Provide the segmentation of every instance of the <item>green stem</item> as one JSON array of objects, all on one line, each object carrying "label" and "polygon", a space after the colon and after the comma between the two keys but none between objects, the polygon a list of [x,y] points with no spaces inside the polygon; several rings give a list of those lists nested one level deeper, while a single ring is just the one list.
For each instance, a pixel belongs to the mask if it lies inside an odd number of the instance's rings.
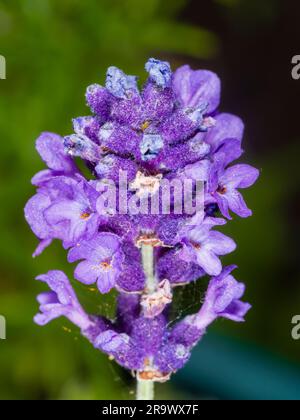
[{"label": "green stem", "polygon": [[[146,278],[146,282],[145,293],[150,294],[155,291],[157,286],[157,282],[155,274],[154,263],[154,249],[152,245],[142,245],[141,251],[142,255],[142,261],[145,274]],[[154,382],[151,380],[145,380],[137,379],[137,391],[136,400],[154,400]]]},{"label": "green stem", "polygon": [[137,392],[136,399],[139,400],[154,400],[154,382],[150,380],[137,380]]},{"label": "green stem", "polygon": [[145,274],[146,278],[146,293],[149,294],[153,293],[156,289],[157,283],[154,272],[154,249],[152,245],[142,245],[142,250],[141,248],[142,256],[142,261]]}]

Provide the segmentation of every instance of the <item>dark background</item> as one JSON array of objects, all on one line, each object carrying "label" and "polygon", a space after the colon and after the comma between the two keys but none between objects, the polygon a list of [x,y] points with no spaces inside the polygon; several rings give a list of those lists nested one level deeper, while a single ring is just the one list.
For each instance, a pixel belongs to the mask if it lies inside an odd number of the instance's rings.
[{"label": "dark background", "polygon": [[[244,195],[255,215],[250,219],[236,219],[223,230],[235,238],[238,244],[237,252],[225,258],[226,263],[238,263],[237,277],[248,285],[246,298],[254,305],[244,325],[219,320],[196,349],[190,363],[167,384],[158,386],[158,398],[300,398],[300,343],[291,338],[292,316],[300,314],[299,229],[299,169],[300,135],[299,120],[300,82],[292,79],[292,56],[300,54],[300,2],[291,0],[142,0],[0,0],[0,53],[7,59],[7,80],[0,80],[0,203],[0,313],[7,318],[7,341],[0,341],[0,399],[80,398],[85,399],[134,398],[134,383],[129,376],[89,345],[67,321],[58,320],[43,329],[33,325],[32,318],[38,309],[34,297],[41,289],[33,277],[50,269],[62,269],[71,275],[71,270],[66,263],[65,253],[57,243],[36,260],[30,259],[37,242],[23,218],[23,206],[34,191],[29,179],[43,165],[34,149],[34,141],[41,131],[53,131],[63,135],[71,132],[71,118],[89,113],[84,100],[85,87],[93,82],[103,83],[108,65],[117,65],[126,72],[144,77],[143,66],[148,57],[153,56],[170,61],[173,69],[186,62],[195,68],[208,68],[221,76],[223,88],[221,110],[239,115],[246,123],[244,161],[261,169],[260,181]],[[75,287],[85,305],[97,312],[113,315],[112,296],[102,297],[76,283]],[[184,290],[178,298],[178,310],[184,312],[187,305],[201,298],[202,285],[197,284]]]}]

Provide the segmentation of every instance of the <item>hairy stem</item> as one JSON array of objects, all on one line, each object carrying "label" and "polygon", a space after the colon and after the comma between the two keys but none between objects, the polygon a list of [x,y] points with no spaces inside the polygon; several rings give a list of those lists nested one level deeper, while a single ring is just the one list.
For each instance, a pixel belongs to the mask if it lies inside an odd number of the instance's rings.
[{"label": "hairy stem", "polygon": [[136,399],[139,400],[154,400],[154,382],[150,380],[144,381],[146,380],[138,380],[137,383],[137,392]]},{"label": "hairy stem", "polygon": [[149,293],[153,293],[156,289],[157,283],[154,271],[154,249],[152,245],[142,245],[142,250],[141,248],[142,256],[142,261],[145,274],[146,278],[146,293],[151,294]]},{"label": "hairy stem", "polygon": [[[143,245],[141,250],[142,254],[142,261],[145,274],[146,278],[146,282],[145,293],[150,294],[155,291],[157,286],[157,282],[155,274],[154,261],[154,249],[152,245]],[[137,391],[136,400],[154,400],[154,382],[151,380],[145,380],[137,379]]]}]

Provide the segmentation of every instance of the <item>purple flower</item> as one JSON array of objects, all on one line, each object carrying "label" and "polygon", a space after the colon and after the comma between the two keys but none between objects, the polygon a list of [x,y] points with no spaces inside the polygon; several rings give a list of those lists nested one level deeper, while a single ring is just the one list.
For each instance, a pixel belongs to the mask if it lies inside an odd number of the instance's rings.
[{"label": "purple flower", "polygon": [[97,192],[93,187],[84,180],[80,180],[72,189],[71,196],[66,192],[65,196],[61,196],[50,205],[44,212],[45,218],[49,225],[55,227],[60,233],[60,237],[64,242],[64,246],[68,248],[78,242],[79,240],[92,238],[97,231],[99,224],[99,217],[96,211],[96,202],[99,194]]},{"label": "purple flower", "polygon": [[245,285],[236,281],[231,273],[237,266],[230,266],[225,268],[219,276],[211,279],[207,291],[204,303],[199,312],[192,320],[193,325],[201,330],[206,329],[216,318],[223,317],[238,322],[244,322],[244,317],[250,309],[251,305],[240,300],[244,294],[245,290]]},{"label": "purple flower", "polygon": [[38,295],[37,299],[40,305],[40,312],[34,317],[34,321],[39,325],[44,325],[56,318],[63,316],[67,318],[81,329],[86,330],[93,325],[93,322],[85,312],[78,301],[73,289],[68,279],[64,273],[60,271],[49,271],[48,273],[37,277],[37,280],[47,283],[51,291],[45,292]]},{"label": "purple flower", "polygon": [[240,300],[243,296],[245,291],[245,285],[236,281],[230,273],[237,267],[232,265],[224,268],[220,275],[211,279],[206,294],[204,302],[201,307],[200,311],[196,314],[187,316],[173,327],[170,332],[168,338],[168,345],[174,343],[183,345],[187,350],[191,350],[201,339],[205,333],[208,326],[214,322],[218,318],[224,318],[232,320],[236,322],[244,322],[244,317],[251,308],[251,305]]},{"label": "purple flower", "polygon": [[210,161],[207,159],[202,159],[202,160],[189,164],[185,166],[177,172],[177,176],[181,178],[182,179],[190,179],[196,181],[207,182],[209,178],[209,176],[211,165]]},{"label": "purple flower", "polygon": [[36,149],[40,155],[43,161],[47,164],[48,168],[37,173],[32,179],[32,184],[36,186],[40,186],[44,184],[43,183],[56,176],[67,176],[71,178],[78,174],[78,170],[75,164],[70,156],[65,153],[64,142],[63,138],[55,134],[45,132],[40,135],[36,141]]},{"label": "purple flower", "polygon": [[28,202],[25,207],[25,218],[36,235],[41,241],[33,255],[37,256],[51,243],[54,238],[64,240],[64,235],[67,228],[67,224],[63,223],[59,225],[49,225],[45,217],[46,210],[56,201],[67,196],[71,197],[73,196],[72,192],[78,181],[73,178],[65,176],[57,176],[49,175],[40,180],[38,192]]},{"label": "purple flower", "polygon": [[25,215],[26,219],[37,236],[42,242],[33,255],[37,255],[56,238],[62,240],[65,248],[75,245],[80,239],[91,238],[97,230],[99,225],[99,217],[96,211],[96,202],[99,195],[97,191],[84,179],[80,177],[75,178],[71,178],[63,176],[55,176],[46,179],[42,182],[37,194],[29,200],[25,208]]},{"label": "purple flower", "polygon": [[97,282],[97,285],[101,293],[108,293],[115,285],[122,268],[122,264],[124,256],[120,246],[120,239],[117,235],[110,233],[100,233],[90,240],[81,242],[70,250],[68,256],[68,261],[73,262],[79,260],[83,260],[77,266],[74,273],[75,278],[85,284],[89,285]]},{"label": "purple flower", "polygon": [[204,70],[199,70],[195,71],[186,65],[176,70],[173,77],[173,88],[178,98],[184,106],[191,107],[196,107],[203,103],[209,103],[207,113],[210,114],[216,110],[220,102],[220,93],[221,87],[219,78],[212,72]]},{"label": "purple flower", "polygon": [[40,240],[39,244],[33,254],[34,257],[40,255],[46,247],[50,245],[55,234],[50,226],[49,226],[44,217],[44,211],[51,205],[51,201],[50,197],[46,194],[38,193],[31,198],[27,203],[24,210],[26,220],[29,225],[34,233],[38,238]]},{"label": "purple flower", "polygon": [[36,148],[41,157],[48,167],[52,172],[52,175],[65,174],[71,175],[76,171],[76,167],[73,161],[69,156],[65,154],[63,140],[64,139],[56,134],[50,133],[45,132],[40,135],[36,141]]},{"label": "purple flower", "polygon": [[213,195],[217,202],[221,212],[226,218],[231,219],[229,212],[229,210],[244,218],[252,215],[252,211],[247,206],[241,194],[238,189],[242,188],[247,188],[253,185],[256,181],[259,175],[259,171],[257,169],[245,164],[239,164],[228,168],[222,173],[218,175],[217,188]]},{"label": "purple flower", "polygon": [[233,139],[237,140],[240,145],[242,140],[244,131],[244,125],[241,119],[236,116],[230,114],[222,113],[214,117],[215,121],[215,125],[205,134],[204,138],[207,143],[211,145],[213,153],[214,152],[228,139]]},{"label": "purple flower", "polygon": [[[237,116],[218,112],[221,88],[220,80],[214,73],[204,70],[193,70],[186,65],[172,73],[169,63],[152,58],[144,65],[149,77],[140,91],[136,76],[128,75],[113,65],[108,69],[104,86],[93,84],[86,89],[86,101],[93,115],[73,119],[73,133],[63,138],[52,133],[43,133],[36,142],[36,149],[48,167],[33,177],[32,182],[37,188],[36,194],[26,203],[25,212],[26,221],[40,241],[34,255],[38,255],[55,239],[59,239],[68,251],[68,262],[78,261],[73,276],[87,286],[96,283],[101,294],[115,288],[118,293],[116,317],[111,321],[97,315],[87,314],[81,306],[66,276],[61,271],[52,271],[37,278],[48,284],[51,290],[39,295],[40,311],[35,318],[36,323],[43,325],[60,316],[67,318],[81,329],[81,334],[91,342],[93,346],[110,356],[121,366],[134,371],[138,381],[165,381],[188,361],[193,347],[201,340],[208,326],[219,317],[242,323],[250,305],[241,301],[246,287],[235,280],[231,273],[236,266],[222,267],[221,257],[235,251],[235,241],[213,228],[226,224],[226,219],[216,217],[220,213],[227,219],[231,219],[230,211],[244,218],[251,215],[239,190],[253,185],[258,176],[258,170],[248,165],[235,163],[242,155],[243,122]],[[172,321],[174,288],[202,278],[207,274],[211,277],[204,302],[199,312],[178,321]],[[81,158],[86,168],[83,175],[75,163],[75,158]],[[190,188],[180,195],[175,189],[188,184]]]},{"label": "purple flower", "polygon": [[236,247],[235,242],[230,238],[219,232],[211,230],[213,226],[222,225],[226,223],[223,219],[206,218],[200,226],[193,227],[189,230],[183,229],[182,245],[183,245],[180,256],[184,261],[197,263],[208,275],[219,275],[222,269],[221,261],[220,261],[219,256],[225,255],[234,251]]}]

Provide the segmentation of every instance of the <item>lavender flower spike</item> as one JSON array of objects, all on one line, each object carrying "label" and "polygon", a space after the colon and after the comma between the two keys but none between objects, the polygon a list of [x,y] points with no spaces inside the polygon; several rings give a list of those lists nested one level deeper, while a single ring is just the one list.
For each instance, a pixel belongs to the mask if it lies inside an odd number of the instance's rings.
[{"label": "lavender flower spike", "polygon": [[[104,353],[122,367],[131,371],[137,380],[137,399],[154,399],[154,382],[165,382],[188,362],[193,348],[199,342],[209,326],[220,317],[241,323],[251,306],[241,300],[246,286],[233,278],[234,265],[223,268],[222,257],[236,250],[236,242],[219,230],[234,216],[247,217],[252,214],[239,191],[253,185],[259,176],[258,170],[244,163],[232,164],[243,155],[242,142],[244,125],[240,118],[230,114],[218,112],[221,93],[221,82],[216,74],[205,70],[193,70],[188,66],[181,67],[172,73],[170,63],[150,57],[145,66],[149,78],[140,90],[135,76],[127,75],[115,66],[109,67],[104,85],[94,83],[86,89],[86,99],[91,115],[73,119],[73,133],[65,137],[45,132],[37,139],[36,148],[47,168],[35,175],[31,181],[38,191],[25,205],[25,218],[40,242],[33,256],[39,255],[54,239],[59,240],[68,252],[68,262],[74,264],[74,279],[86,285],[96,284],[100,295],[107,293],[114,289],[118,296],[115,316],[110,320],[96,314],[87,314],[79,302],[67,277],[60,271],[50,271],[37,279],[48,284],[50,291],[41,293],[38,297],[40,309],[34,319],[37,324],[44,325],[56,318],[65,317],[80,329],[81,334],[98,350]],[[211,276],[203,304],[198,312],[179,321],[172,321],[174,288],[200,280],[206,276]],[[79,168],[85,165],[84,175]],[[83,165],[76,165],[79,157]],[[189,193],[184,188],[189,184]]]}]

